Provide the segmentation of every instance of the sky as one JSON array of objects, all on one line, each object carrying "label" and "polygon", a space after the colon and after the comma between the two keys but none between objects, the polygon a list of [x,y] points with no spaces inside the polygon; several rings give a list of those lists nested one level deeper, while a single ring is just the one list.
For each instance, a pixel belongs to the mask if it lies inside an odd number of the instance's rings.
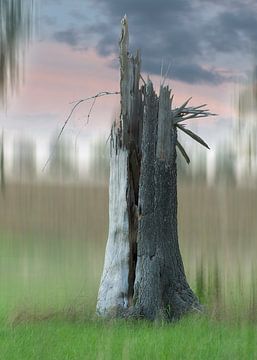
[{"label": "sky", "polygon": [[[129,23],[131,51],[141,48],[143,77],[150,75],[158,90],[162,68],[164,73],[170,68],[167,81],[175,95],[175,104],[179,104],[189,97],[193,97],[191,104],[196,106],[207,102],[209,110],[219,114],[215,118],[198,121],[197,128],[213,144],[222,134],[232,129],[235,115],[234,96],[238,83],[246,80],[253,67],[255,54],[257,54],[257,0],[158,0],[36,0],[35,28],[34,39],[27,52],[24,70],[24,81],[16,95],[10,98],[7,111],[1,115],[0,124],[6,131],[35,136],[40,140],[59,131],[71,109],[73,101],[95,95],[101,91],[119,91],[119,61],[118,46],[121,19],[126,13]],[[119,113],[119,99],[117,95],[99,99],[94,107],[88,124],[87,117],[91,102],[84,103],[74,115],[65,131],[83,137],[108,136],[111,122]]]}]

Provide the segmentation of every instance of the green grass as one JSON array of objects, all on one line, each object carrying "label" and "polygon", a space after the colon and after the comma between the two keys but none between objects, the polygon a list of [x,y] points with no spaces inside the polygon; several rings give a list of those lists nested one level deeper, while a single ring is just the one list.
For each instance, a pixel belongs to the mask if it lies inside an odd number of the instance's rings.
[{"label": "green grass", "polygon": [[[81,241],[58,239],[48,237],[1,234],[0,267],[1,271],[0,294],[0,360],[38,360],[131,359],[257,359],[257,335],[254,323],[248,319],[255,320],[256,307],[251,308],[251,315],[244,303],[237,284],[227,289],[227,303],[223,304],[226,298],[221,296],[222,287],[218,284],[216,271],[208,275],[209,283],[203,268],[197,272],[199,278],[196,282],[196,287],[206,302],[212,305],[208,316],[184,318],[179,322],[173,324],[115,321],[101,321],[93,317],[101,268],[102,257],[98,253],[98,248]],[[232,298],[232,288],[235,294]]]},{"label": "green grass", "polygon": [[31,309],[32,313],[36,310],[42,312],[60,310],[68,306],[80,307],[81,303],[92,311],[94,308],[101,270],[102,255],[98,250],[98,246],[92,244],[89,246],[87,242],[77,241],[73,239],[73,241],[42,236],[21,236],[1,233],[0,239],[0,319],[26,309]]},{"label": "green grass", "polygon": [[119,359],[220,359],[257,359],[257,350],[256,343],[257,337],[255,328],[249,325],[231,326],[211,321],[205,318],[187,318],[175,324],[149,324],[144,322],[138,323],[110,322],[89,321],[85,322],[72,322],[56,320],[19,325],[13,328],[5,324],[0,330],[0,347],[1,351],[0,358],[4,360],[19,360],[23,359],[56,360],[108,359],[112,360]]}]

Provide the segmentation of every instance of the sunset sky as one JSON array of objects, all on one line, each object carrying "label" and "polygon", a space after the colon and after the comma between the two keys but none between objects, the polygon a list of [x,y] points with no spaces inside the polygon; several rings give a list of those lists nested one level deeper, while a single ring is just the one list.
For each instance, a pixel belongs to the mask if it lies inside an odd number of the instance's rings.
[{"label": "sunset sky", "polygon": [[[170,63],[170,69],[168,81],[175,94],[176,105],[192,95],[192,104],[196,105],[206,103],[211,111],[220,114],[216,118],[199,122],[199,130],[212,143],[224,129],[231,129],[234,115],[233,98],[236,84],[246,79],[254,64],[254,54],[256,54],[257,4],[256,0],[192,0],[137,0],[37,0],[34,40],[27,53],[25,67],[25,80],[17,96],[10,98],[7,113],[2,115],[0,125],[8,131],[29,134],[42,138],[60,129],[71,108],[72,101],[94,95],[101,91],[119,91],[118,46],[121,18],[126,13],[129,21],[131,50],[141,48],[143,76],[150,75],[158,88],[160,82],[161,64],[163,63],[164,74]],[[84,126],[91,103],[83,104],[79,111],[75,113],[66,131],[76,134],[81,131],[83,136],[108,135],[111,121],[119,111],[119,96],[98,99],[94,107],[89,124]]]}]

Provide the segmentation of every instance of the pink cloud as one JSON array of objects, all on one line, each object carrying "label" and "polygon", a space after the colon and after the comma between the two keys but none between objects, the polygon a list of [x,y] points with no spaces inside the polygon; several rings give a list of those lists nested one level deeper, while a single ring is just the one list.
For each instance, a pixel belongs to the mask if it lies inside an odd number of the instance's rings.
[{"label": "pink cloud", "polygon": [[[9,117],[16,116],[30,116],[47,113],[57,115],[52,118],[54,128],[61,126],[72,106],[69,102],[79,99],[89,97],[101,91],[112,91],[119,90],[119,70],[110,68],[109,63],[112,59],[99,57],[94,50],[84,51],[75,51],[65,44],[47,43],[42,42],[34,45],[31,50],[26,72],[26,80],[17,97],[11,101],[9,113]],[[179,105],[189,97],[193,97],[191,104],[197,105],[207,103],[210,111],[218,113],[220,117],[231,117],[235,114],[232,105],[230,85],[226,84],[217,86],[197,85],[191,85],[169,80],[168,83],[175,94],[175,104]],[[109,96],[97,100],[88,126],[89,130],[94,131],[108,130],[112,119],[113,121],[115,110],[118,114],[119,102],[119,96]],[[73,117],[71,121],[71,127],[81,127],[85,123],[91,102],[83,104]],[[160,77],[152,76],[155,85],[158,90],[160,82]],[[58,119],[58,124],[55,119]]]},{"label": "pink cloud", "polygon": [[[70,102],[75,100],[92,96],[101,91],[114,91],[119,89],[119,76],[118,72],[108,66],[109,59],[105,59],[101,58],[93,51],[84,52],[74,51],[67,46],[61,44],[39,43],[34,46],[32,50],[26,72],[26,80],[17,97],[12,100],[10,105],[9,116],[44,113],[55,113],[60,121],[66,117],[72,106]],[[102,98],[98,100],[92,115],[100,121],[108,122],[116,106],[118,106],[118,100],[111,96],[106,99]],[[84,104],[74,117],[74,119],[86,115],[90,106],[90,102]]]}]

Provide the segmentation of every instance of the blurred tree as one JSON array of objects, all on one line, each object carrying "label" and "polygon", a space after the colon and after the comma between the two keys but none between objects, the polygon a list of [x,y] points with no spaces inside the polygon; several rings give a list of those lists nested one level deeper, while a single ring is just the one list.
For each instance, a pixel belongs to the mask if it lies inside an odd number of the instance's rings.
[{"label": "blurred tree", "polygon": [[206,183],[207,179],[207,161],[206,152],[204,152],[199,150],[195,152],[194,162],[192,167],[192,171],[193,181],[196,183],[201,184]]},{"label": "blurred tree", "polygon": [[4,132],[2,132],[1,142],[0,151],[0,169],[1,187],[1,192],[4,193],[5,187],[5,174],[4,157]]},{"label": "blurred tree", "polygon": [[192,161],[191,167],[185,162],[183,157],[179,155],[177,158],[178,178],[178,182],[181,183],[192,184],[196,183],[201,184],[205,184],[207,181],[207,161],[206,152],[202,151],[194,142],[190,147],[190,157]]},{"label": "blurred tree", "polygon": [[236,183],[236,179],[235,158],[235,154],[232,147],[229,143],[224,143],[219,146],[219,147],[217,151],[216,162],[216,175],[215,173],[216,183],[217,183],[221,185],[229,186],[237,184]]},{"label": "blurred tree", "polygon": [[102,184],[106,184],[108,183],[109,175],[109,147],[104,139],[99,139],[99,140],[95,142],[92,146],[91,154],[91,159],[89,172],[92,177],[92,181]]},{"label": "blurred tree", "polygon": [[193,176],[192,171],[192,167],[189,167],[182,156],[178,156],[177,159],[178,178],[178,182],[182,184],[186,183],[187,184],[192,182]]},{"label": "blurred tree", "polygon": [[13,173],[16,179],[22,181],[33,181],[36,176],[36,163],[35,148],[35,144],[29,139],[20,138],[15,140],[14,144],[13,153]]},{"label": "blurred tree", "polygon": [[72,151],[74,148],[71,138],[66,136],[57,141],[54,135],[50,144],[50,161],[48,171],[48,173],[52,179],[59,181],[69,181],[74,180],[78,177],[78,172],[77,163],[75,159],[74,151]]},{"label": "blurred tree", "polygon": [[238,112],[235,125],[235,162],[237,182],[242,185],[256,184],[257,170],[257,123],[256,119],[257,109],[257,66],[248,80],[247,84],[239,91],[237,100]]},{"label": "blurred tree", "polygon": [[0,0],[0,105],[6,105],[7,98],[9,91],[13,92],[18,86],[21,80],[20,71],[20,65],[23,61],[25,50],[31,35],[32,25],[31,27],[33,10],[33,4],[34,0]]}]

